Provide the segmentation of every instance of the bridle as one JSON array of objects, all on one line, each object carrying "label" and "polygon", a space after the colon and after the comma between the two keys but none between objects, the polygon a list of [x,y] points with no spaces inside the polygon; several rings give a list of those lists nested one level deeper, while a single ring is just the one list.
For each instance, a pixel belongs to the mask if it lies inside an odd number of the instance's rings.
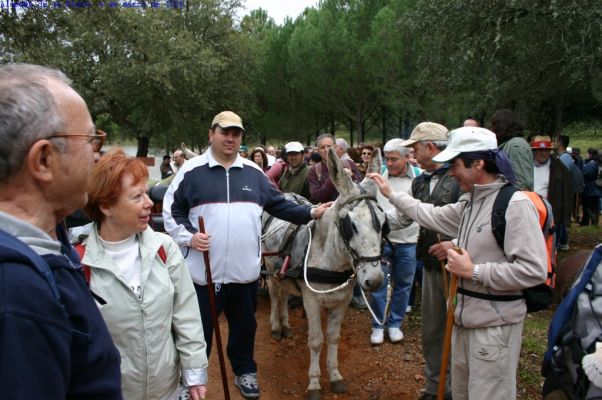
[{"label": "bridle", "polygon": [[342,237],[346,247],[351,255],[353,260],[354,270],[360,262],[380,263],[382,256],[382,250],[378,255],[370,256],[362,256],[351,246],[350,242],[352,238],[358,231],[356,226],[349,216],[348,212],[352,210],[363,201],[365,201],[370,211],[373,229],[378,233],[382,233],[385,238],[389,231],[389,225],[385,215],[385,222],[381,225],[376,213],[373,202],[382,211],[378,204],[375,196],[366,193],[364,189],[360,186],[361,194],[351,197],[341,204],[341,209],[347,206],[351,205],[344,217],[340,217],[336,225]]}]

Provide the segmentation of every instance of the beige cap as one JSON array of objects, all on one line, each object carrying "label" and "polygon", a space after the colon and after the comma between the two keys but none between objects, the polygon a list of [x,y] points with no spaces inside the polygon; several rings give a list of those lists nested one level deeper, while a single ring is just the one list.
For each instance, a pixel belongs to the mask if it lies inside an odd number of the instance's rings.
[{"label": "beige cap", "polygon": [[422,141],[448,141],[448,129],[444,126],[440,124],[431,122],[422,122],[415,127],[411,134],[410,138],[399,144],[405,147],[410,146],[417,142]]},{"label": "beige cap", "polygon": [[218,125],[223,129],[235,127],[241,129],[244,133],[244,129],[241,118],[233,112],[229,111],[223,111],[216,115],[213,120],[211,126]]}]

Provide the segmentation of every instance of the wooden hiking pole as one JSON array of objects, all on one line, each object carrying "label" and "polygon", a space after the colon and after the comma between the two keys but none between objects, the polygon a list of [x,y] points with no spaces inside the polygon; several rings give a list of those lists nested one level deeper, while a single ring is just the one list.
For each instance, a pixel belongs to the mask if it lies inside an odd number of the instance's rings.
[{"label": "wooden hiking pole", "polygon": [[[454,320],[454,311],[455,309],[454,304],[457,288],[457,276],[452,273],[450,281],[449,294],[447,298],[448,303],[447,305],[446,328],[445,326],[444,344],[441,361],[437,396],[437,400],[443,400],[445,395],[445,384],[451,347],[451,338]],[[454,250],[460,254],[462,254],[462,250],[458,247],[454,247]]]},{"label": "wooden hiking pole", "polygon": [[[220,332],[214,288],[210,266],[209,255],[209,251],[203,251],[204,262],[206,269],[206,275],[208,292],[210,307],[211,317],[214,328],[216,339],[216,344],[217,350],[224,393],[224,397],[226,400],[230,400],[226,371]],[[205,232],[204,220],[202,216],[198,218],[199,227],[199,231],[204,234]]]}]

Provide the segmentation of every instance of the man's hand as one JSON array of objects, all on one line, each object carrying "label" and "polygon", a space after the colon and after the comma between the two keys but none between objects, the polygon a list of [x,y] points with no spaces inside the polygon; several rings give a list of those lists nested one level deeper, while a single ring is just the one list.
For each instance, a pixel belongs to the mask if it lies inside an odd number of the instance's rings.
[{"label": "man's hand", "polygon": [[331,202],[324,203],[319,205],[313,209],[312,216],[313,219],[319,219],[324,213],[333,203],[333,201],[329,201]]},{"label": "man's hand", "polygon": [[205,399],[206,397],[207,390],[205,385],[200,385],[196,386],[190,386],[189,389],[190,395],[193,400],[196,400]]},{"label": "man's hand", "polygon": [[190,247],[201,252],[209,251],[210,247],[210,240],[211,236],[204,233],[197,232],[193,236],[190,242]]},{"label": "man's hand", "polygon": [[447,257],[447,251],[455,246],[452,241],[442,241],[444,242],[437,243],[429,247],[428,254],[435,257],[440,261],[444,261]]},{"label": "man's hand", "polygon": [[366,175],[366,176],[374,181],[377,185],[381,193],[387,198],[389,198],[393,192],[393,191],[388,181],[378,173],[370,173]]},{"label": "man's hand", "polygon": [[468,279],[472,279],[472,275],[474,267],[474,264],[471,259],[469,254],[466,249],[462,249],[462,254],[460,254],[453,249],[449,249],[447,252],[447,256],[448,262],[446,268],[449,272],[454,274],[459,277]]}]

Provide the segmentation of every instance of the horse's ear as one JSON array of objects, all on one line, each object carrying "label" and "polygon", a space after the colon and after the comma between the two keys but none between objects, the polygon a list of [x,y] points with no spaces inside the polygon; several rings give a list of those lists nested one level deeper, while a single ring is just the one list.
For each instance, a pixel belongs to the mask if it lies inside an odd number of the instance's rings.
[{"label": "horse's ear", "polygon": [[370,165],[368,166],[367,173],[376,173],[380,174],[382,169],[382,159],[381,152],[380,148],[377,147],[373,149],[372,157],[371,158]]},{"label": "horse's ear", "polygon": [[[382,159],[381,152],[379,148],[374,148],[372,155],[371,160],[366,173],[374,173],[381,174],[382,166]],[[375,183],[372,179],[366,178],[361,182],[361,186],[369,192],[376,192],[377,188]]]},{"label": "horse's ear", "polygon": [[344,170],[344,166],[334,150],[335,149],[330,148],[328,154],[327,164],[331,180],[340,195],[343,196],[348,194],[352,191],[354,187],[353,182],[350,175]]}]

